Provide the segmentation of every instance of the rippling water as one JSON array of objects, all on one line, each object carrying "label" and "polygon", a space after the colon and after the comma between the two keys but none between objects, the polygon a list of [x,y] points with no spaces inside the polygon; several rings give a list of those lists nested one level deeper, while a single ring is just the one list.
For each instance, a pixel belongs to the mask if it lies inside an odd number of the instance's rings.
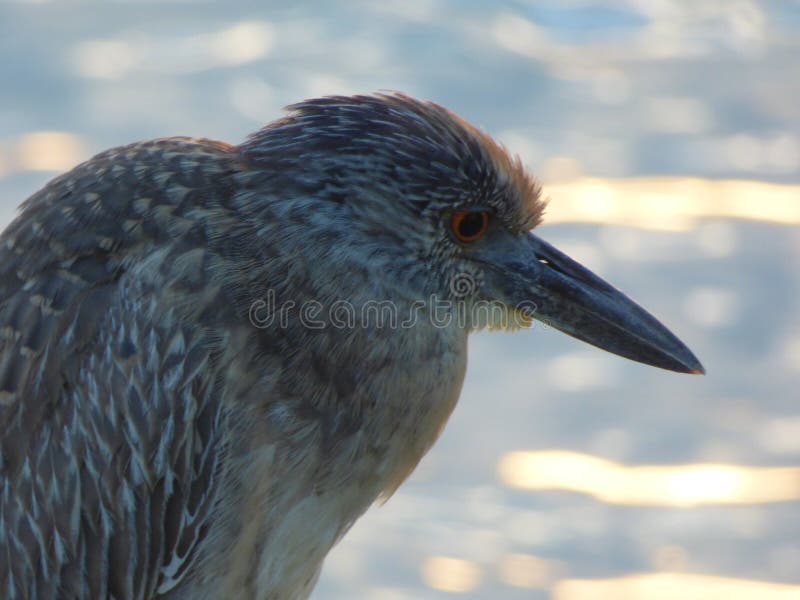
[{"label": "rippling water", "polygon": [[799,2],[594,0],[493,2],[419,1],[308,3],[290,8],[263,3],[119,2],[89,5],[74,2],[0,3],[0,224],[11,219],[15,206],[52,176],[103,148],[145,138],[182,134],[237,140],[280,114],[281,106],[309,96],[393,88],[441,102],[498,137],[542,177],[553,204],[542,235],[595,269],[660,316],[698,353],[709,371],[705,378],[677,376],[629,363],[542,328],[515,334],[478,334],[471,345],[470,369],[461,402],[439,444],[386,506],[371,510],[331,555],[314,598],[518,598],[658,600],[684,597],[770,600],[800,597],[800,238],[800,6]]}]

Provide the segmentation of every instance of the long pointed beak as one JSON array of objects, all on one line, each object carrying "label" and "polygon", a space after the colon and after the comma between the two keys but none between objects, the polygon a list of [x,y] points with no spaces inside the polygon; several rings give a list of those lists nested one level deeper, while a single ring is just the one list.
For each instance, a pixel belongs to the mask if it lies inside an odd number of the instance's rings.
[{"label": "long pointed beak", "polygon": [[[607,351],[644,364],[683,373],[701,374],[706,371],[693,353],[673,334],[654,317],[628,297],[575,261],[535,235],[529,233],[523,242],[526,247],[512,253],[511,264],[505,263],[506,274],[513,273],[505,288],[507,299],[510,294],[519,302],[523,300],[536,305],[533,317],[569,335]],[[527,257],[521,261],[523,252]]]}]

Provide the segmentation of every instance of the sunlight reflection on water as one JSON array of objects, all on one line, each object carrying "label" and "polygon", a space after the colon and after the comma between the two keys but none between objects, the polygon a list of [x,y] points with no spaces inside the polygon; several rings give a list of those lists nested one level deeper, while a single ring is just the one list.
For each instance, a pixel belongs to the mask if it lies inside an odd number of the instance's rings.
[{"label": "sunlight reflection on water", "polygon": [[787,501],[800,499],[800,467],[748,467],[731,465],[701,464],[673,466],[633,466],[623,465],[597,457],[573,452],[553,450],[531,452],[513,452],[502,457],[498,469],[501,480],[509,486],[532,490],[560,489],[587,494],[601,501],[617,504],[689,507],[705,504],[746,504]]},{"label": "sunlight reflection on water", "polygon": [[750,580],[683,573],[659,573],[653,574],[633,575],[615,579],[597,580],[565,580],[558,583],[553,590],[552,600],[726,600],[798,600],[800,596],[800,586],[785,585],[767,582]]}]

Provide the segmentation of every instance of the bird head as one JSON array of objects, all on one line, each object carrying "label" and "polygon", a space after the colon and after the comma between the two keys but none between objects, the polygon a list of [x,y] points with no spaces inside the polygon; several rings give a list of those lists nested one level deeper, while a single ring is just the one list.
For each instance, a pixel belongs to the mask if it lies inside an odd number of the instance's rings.
[{"label": "bird head", "polygon": [[526,326],[536,319],[583,341],[632,360],[677,372],[702,373],[704,368],[690,350],[659,321],[625,295],[530,231],[540,224],[546,207],[538,182],[491,137],[435,103],[418,101],[400,93],[349,97],[337,96],[305,101],[289,107],[289,115],[257,132],[241,148],[250,163],[261,166],[272,187],[280,190],[285,211],[304,213],[303,225],[328,242],[327,255],[342,263],[363,268],[402,294],[425,302],[442,301],[460,309],[465,328]]}]

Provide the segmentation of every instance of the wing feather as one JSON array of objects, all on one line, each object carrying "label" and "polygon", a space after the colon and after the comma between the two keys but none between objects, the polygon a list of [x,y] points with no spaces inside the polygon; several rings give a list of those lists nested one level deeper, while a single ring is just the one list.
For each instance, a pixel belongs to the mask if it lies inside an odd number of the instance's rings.
[{"label": "wing feather", "polygon": [[[231,185],[225,175],[237,169],[230,147],[216,142],[175,138],[114,149],[99,155],[53,181],[23,204],[21,215],[0,235],[0,546],[0,589],[4,598],[81,598],[150,599],[174,586],[191,567],[197,545],[206,532],[222,458],[225,415],[220,398],[223,384],[209,368],[219,347],[208,340],[207,328],[189,326],[170,302],[206,278],[209,256],[204,228],[190,216],[199,205],[221,213]],[[207,293],[205,302],[220,300]]]}]

